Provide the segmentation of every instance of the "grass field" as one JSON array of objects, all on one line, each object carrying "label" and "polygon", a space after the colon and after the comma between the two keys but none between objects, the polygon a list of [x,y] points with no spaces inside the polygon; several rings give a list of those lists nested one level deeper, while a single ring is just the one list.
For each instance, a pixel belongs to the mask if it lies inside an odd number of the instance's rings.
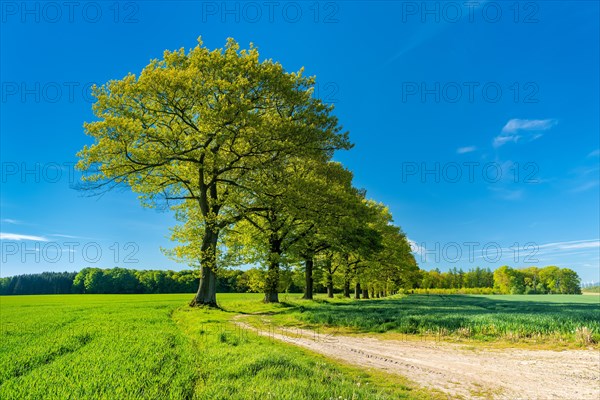
[{"label": "grass field", "polygon": [[587,296],[552,295],[548,296],[495,296],[491,295],[475,296],[461,296],[415,295],[399,299],[377,300],[358,302],[338,302],[302,305],[299,311],[292,311],[297,318],[308,323],[319,325],[348,327],[360,332],[392,332],[412,334],[468,337],[481,340],[537,338],[543,340],[551,338],[556,340],[577,341],[577,331],[584,328],[590,331],[596,341],[600,338],[600,311],[598,300]]},{"label": "grass field", "polygon": [[192,295],[72,295],[0,297],[0,399],[69,399],[98,398],[113,399],[335,399],[434,398],[439,395],[416,388],[400,377],[344,366],[300,349],[239,329],[229,321],[241,312],[257,319],[266,316],[275,324],[339,327],[352,332],[390,332],[427,335],[433,333],[448,337],[466,337],[475,341],[514,340],[554,340],[577,346],[581,329],[586,328],[591,342],[598,340],[600,329],[600,298],[593,296],[430,296],[421,295],[362,301],[339,299],[328,301],[321,297],[314,302],[301,300],[299,295],[281,295],[282,305],[262,304],[260,294],[223,294],[218,297],[223,310],[191,309],[185,305]]},{"label": "grass field", "polygon": [[[347,367],[287,345],[240,330],[228,322],[234,313],[216,310],[190,309],[185,305],[192,295],[72,295],[0,297],[0,399],[340,399],[386,399],[393,398],[426,399],[433,396],[412,386],[402,378]],[[220,295],[223,306],[237,306],[244,303],[251,310],[276,310],[282,306],[263,306],[258,295]]]},{"label": "grass field", "polygon": [[387,299],[354,301],[343,299],[317,303],[290,299],[290,308],[273,317],[274,323],[292,325],[299,321],[314,327],[321,326],[346,328],[353,332],[372,333],[391,332],[405,334],[429,335],[445,338],[458,338],[489,342],[493,341],[528,342],[568,346],[597,344],[600,340],[600,298],[591,296],[569,295],[412,295]]}]

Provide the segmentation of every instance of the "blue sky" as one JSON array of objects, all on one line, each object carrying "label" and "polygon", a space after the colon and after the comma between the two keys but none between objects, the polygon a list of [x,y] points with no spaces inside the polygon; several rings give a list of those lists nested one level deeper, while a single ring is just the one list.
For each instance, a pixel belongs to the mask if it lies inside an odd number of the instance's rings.
[{"label": "blue sky", "polygon": [[463,2],[196,2],[192,1],[82,2],[70,6],[59,3],[2,2],[1,47],[1,189],[2,276],[51,270],[77,270],[86,266],[183,269],[162,254],[159,247],[170,247],[168,228],[174,224],[171,214],[143,209],[130,191],[113,192],[100,198],[88,198],[71,188],[78,176],[72,171],[76,152],[91,140],[83,134],[82,123],[93,118],[88,86],[140,71],[152,58],[160,57],[164,49],[191,48],[200,35],[208,48],[222,47],[227,37],[234,37],[244,48],[253,41],[264,57],[279,60],[290,72],[304,66],[307,73],[317,75],[319,97],[336,105],[336,112],[356,147],[335,156],[354,172],[356,186],[367,188],[368,196],[388,204],[396,220],[413,242],[418,263],[424,268],[552,265],[574,268],[585,281],[600,281],[599,240],[599,10],[597,1],[481,2],[476,6],[464,6]]}]

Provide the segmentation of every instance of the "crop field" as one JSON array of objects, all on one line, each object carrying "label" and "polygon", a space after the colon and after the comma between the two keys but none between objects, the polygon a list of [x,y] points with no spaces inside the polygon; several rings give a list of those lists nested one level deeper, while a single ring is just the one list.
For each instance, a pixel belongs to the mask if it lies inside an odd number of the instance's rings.
[{"label": "crop field", "polygon": [[597,296],[431,296],[419,295],[373,300],[355,301],[344,299],[305,301],[298,295],[282,295],[282,304],[263,304],[259,294],[219,294],[222,310],[188,308],[189,294],[163,295],[65,295],[0,297],[1,316],[0,349],[0,399],[78,399],[87,398],[154,399],[323,399],[436,398],[439,394],[418,387],[399,376],[346,366],[293,346],[282,343],[240,328],[231,322],[236,315],[244,314],[248,317],[268,316],[274,324],[313,327],[342,327],[353,332],[393,332],[420,334],[443,331],[446,336],[469,335],[471,339],[487,341],[511,336],[515,340],[537,337],[577,344],[577,332],[584,327],[589,330],[592,343],[598,339],[600,312]]},{"label": "crop field", "polygon": [[[560,295],[412,295],[387,299],[352,301],[337,299],[330,302],[313,303],[307,302],[292,302],[295,306],[278,318],[281,323],[297,320],[316,326],[343,327],[358,332],[380,333],[385,332],[467,338],[484,341],[504,340],[519,341],[535,340],[560,344],[587,345],[600,342],[600,298],[592,296]],[[285,315],[291,313],[292,319]]]},{"label": "crop field", "polygon": [[[191,294],[164,295],[65,295],[0,297],[1,322],[0,343],[0,398],[5,399],[271,399],[293,399],[346,398],[350,399],[417,398],[431,398],[431,394],[413,387],[403,379],[347,367],[287,345],[238,329],[228,322],[235,313],[216,310],[194,309],[187,307]],[[282,306],[261,304],[259,295],[220,295],[224,307],[243,307],[251,311],[273,310]]]}]

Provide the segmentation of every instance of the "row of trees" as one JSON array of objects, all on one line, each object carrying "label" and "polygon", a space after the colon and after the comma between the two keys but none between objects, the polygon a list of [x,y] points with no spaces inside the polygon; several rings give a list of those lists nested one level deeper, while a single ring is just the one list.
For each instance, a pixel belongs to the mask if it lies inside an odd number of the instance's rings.
[{"label": "row of trees", "polygon": [[83,188],[97,194],[123,185],[138,193],[143,206],[173,210],[179,224],[172,229],[172,238],[179,245],[165,251],[170,257],[195,267],[199,272],[199,286],[191,305],[217,305],[216,295],[220,279],[227,277],[229,268],[247,264],[260,265],[260,269],[247,273],[248,287],[262,289],[265,302],[278,302],[278,292],[290,286],[289,271],[301,271],[304,276],[304,298],[311,299],[316,285],[324,283],[330,297],[337,288],[346,296],[364,297],[383,295],[403,288],[445,286],[453,288],[495,284],[505,292],[546,291],[572,292],[574,288],[564,271],[559,279],[542,283],[528,273],[505,268],[490,278],[490,270],[477,270],[463,274],[455,270],[445,276],[431,272],[421,276],[405,235],[393,222],[390,212],[383,204],[367,199],[365,191],[353,187],[352,173],[333,159],[334,151],[351,149],[352,144],[333,113],[333,108],[313,96],[315,79],[303,76],[303,70],[289,74],[277,61],[261,60],[255,47],[243,51],[232,38],[223,49],[209,50],[201,42],[187,53],[183,49],[165,52],[162,60],[154,60],[138,75],[131,74],[93,89],[96,120],[84,125],[94,143],[80,150],[78,167],[84,174]]},{"label": "row of trees", "polygon": [[94,112],[98,119],[85,125],[86,132],[95,142],[79,151],[78,168],[84,172],[84,188],[98,194],[123,185],[138,193],[143,206],[171,208],[180,222],[172,231],[172,238],[180,245],[165,251],[170,257],[198,268],[200,275],[198,291],[190,305],[216,305],[217,281],[230,267],[250,263],[260,265],[264,273],[255,274],[267,302],[277,302],[282,285],[282,270],[298,267],[304,272],[304,298],[312,299],[316,269],[324,275],[329,295],[333,296],[335,284],[349,297],[352,286],[356,297],[388,292],[413,285],[418,279],[418,268],[404,233],[392,223],[392,216],[385,206],[366,198],[366,193],[352,186],[352,173],[331,158],[336,150],[351,149],[352,145],[333,113],[333,108],[313,96],[315,80],[304,76],[302,71],[288,74],[279,63],[260,59],[256,47],[241,51],[236,41],[229,39],[224,49],[210,50],[200,44],[187,53],[182,49],[164,53],[163,60],[154,60],[137,76],[132,74],[94,89]]},{"label": "row of trees", "polygon": [[461,269],[454,268],[442,273],[439,269],[428,271],[421,271],[422,276],[420,287],[426,289],[453,289],[476,288],[493,288],[500,293],[511,294],[581,294],[580,279],[576,272],[568,268],[561,268],[554,266],[548,266],[544,268],[531,267],[519,269],[515,269],[508,266],[501,266],[493,272],[489,269],[476,268],[465,272]]}]

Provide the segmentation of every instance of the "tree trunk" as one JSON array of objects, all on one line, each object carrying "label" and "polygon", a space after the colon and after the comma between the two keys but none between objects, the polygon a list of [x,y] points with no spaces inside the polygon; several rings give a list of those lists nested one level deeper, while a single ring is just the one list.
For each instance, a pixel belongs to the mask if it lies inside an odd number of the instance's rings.
[{"label": "tree trunk", "polygon": [[375,298],[375,289],[373,288],[371,288],[371,298]]},{"label": "tree trunk", "polygon": [[265,296],[263,301],[266,303],[279,303],[278,296],[279,272],[279,262],[271,262],[269,265],[265,285]]},{"label": "tree trunk", "polygon": [[330,256],[326,258],[326,263],[325,270],[327,273],[327,284],[326,282],[327,290],[327,294],[328,298],[333,298],[334,296],[333,275],[335,271],[336,270],[332,270],[332,265],[331,256]]},{"label": "tree trunk", "polygon": [[349,280],[345,280],[344,282],[343,295],[345,297],[350,298],[350,284]]},{"label": "tree trunk", "polygon": [[218,307],[216,300],[216,254],[217,248],[218,232],[214,232],[206,226],[201,246],[201,274],[198,291],[190,303],[190,306],[203,306]]},{"label": "tree trunk", "polygon": [[217,307],[216,296],[216,274],[211,268],[207,267],[201,267],[201,276],[198,290],[195,296],[190,303],[191,307],[204,305],[212,307]]},{"label": "tree trunk", "polygon": [[279,267],[279,262],[281,254],[281,242],[278,238],[272,237],[270,239],[270,259],[265,284],[265,296],[263,301],[266,303],[278,303]]},{"label": "tree trunk", "polygon": [[327,294],[328,298],[333,298],[334,296],[334,292],[333,294],[334,289],[333,282],[333,274],[329,273],[328,272],[327,281]]},{"label": "tree trunk", "polygon": [[344,279],[344,297],[346,297],[350,298],[350,280],[346,279],[345,281]]},{"label": "tree trunk", "polygon": [[362,292],[362,297],[365,299],[369,299],[369,294],[368,289],[363,289]]},{"label": "tree trunk", "polygon": [[305,259],[305,289],[303,299],[313,300],[313,272],[314,260],[312,256],[307,256]]},{"label": "tree trunk", "polygon": [[360,284],[361,283],[357,282],[355,288],[355,299],[360,299],[361,297],[361,289]]}]

